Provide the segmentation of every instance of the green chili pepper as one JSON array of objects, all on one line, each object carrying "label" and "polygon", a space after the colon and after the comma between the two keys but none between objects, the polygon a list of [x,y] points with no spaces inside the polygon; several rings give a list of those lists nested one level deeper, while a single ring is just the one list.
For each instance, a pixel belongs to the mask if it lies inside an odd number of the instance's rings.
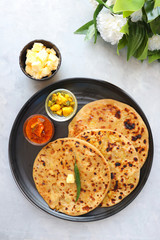
[{"label": "green chili pepper", "polygon": [[80,194],[81,188],[80,175],[78,167],[76,161],[76,156],[75,158],[75,165],[74,165],[75,179],[77,188],[77,192],[76,203],[78,201]]}]

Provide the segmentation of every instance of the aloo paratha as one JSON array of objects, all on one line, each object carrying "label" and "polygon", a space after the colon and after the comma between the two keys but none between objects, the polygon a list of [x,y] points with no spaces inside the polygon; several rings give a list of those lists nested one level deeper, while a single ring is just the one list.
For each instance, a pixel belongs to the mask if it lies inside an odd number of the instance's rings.
[{"label": "aloo paratha", "polygon": [[[104,157],[94,146],[80,139],[75,139],[66,138],[62,139],[58,139],[53,142],[51,142],[42,149],[37,156],[34,163],[33,170],[33,178],[37,189],[39,193],[51,208],[72,216],[81,215],[89,212],[97,207],[101,202],[105,196],[108,191],[110,183],[110,170],[109,166]],[[74,175],[74,170],[75,158],[80,173],[81,189],[80,196],[77,202],[75,201],[76,199],[77,190],[76,183],[67,183],[67,178],[68,174]]]},{"label": "aloo paratha", "polygon": [[148,135],[148,131],[146,126],[140,115],[130,106],[121,102],[111,99],[103,99],[101,100],[94,101],[85,105],[77,114],[74,118],[69,125],[69,137],[75,137],[81,132],[88,129],[110,129],[119,132],[125,136],[131,141],[135,148],[138,154],[141,168],[146,160],[148,154],[149,142]]},{"label": "aloo paratha", "polygon": [[93,145],[102,153],[109,164],[111,172],[111,182],[109,190],[101,205],[103,207],[109,207],[116,204],[122,200],[132,192],[136,187],[139,181],[140,171],[138,156],[136,151],[134,147],[128,139],[121,134],[117,132],[109,130],[101,130],[95,129],[97,130],[87,130],[79,134],[77,138],[87,141]]}]

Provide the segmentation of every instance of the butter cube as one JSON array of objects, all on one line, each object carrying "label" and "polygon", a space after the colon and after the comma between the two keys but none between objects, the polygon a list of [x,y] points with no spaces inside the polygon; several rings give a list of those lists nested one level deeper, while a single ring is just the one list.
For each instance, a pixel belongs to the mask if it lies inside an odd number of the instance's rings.
[{"label": "butter cube", "polygon": [[37,57],[35,52],[32,52],[32,50],[27,50],[26,60],[26,64],[29,64],[27,63],[32,64],[30,63],[35,62]]},{"label": "butter cube", "polygon": [[54,49],[50,49],[51,53],[54,53],[52,54],[56,55],[56,51]]},{"label": "butter cube", "polygon": [[68,174],[66,181],[68,183],[75,183],[75,179],[73,174]]},{"label": "butter cube", "polygon": [[41,43],[34,43],[33,47],[32,48],[33,51],[38,52],[42,50],[43,48],[43,44]]},{"label": "butter cube", "polygon": [[47,60],[48,54],[45,49],[43,49],[37,53],[36,56],[43,62],[45,62]]},{"label": "butter cube", "polygon": [[41,72],[41,75],[42,77],[49,76],[51,73],[50,69],[48,67],[44,67]]},{"label": "butter cube", "polygon": [[48,57],[47,66],[50,67],[51,71],[56,70],[58,66],[59,62],[59,60],[57,56],[51,53],[50,53]]},{"label": "butter cube", "polygon": [[32,66],[33,71],[37,72],[38,74],[39,70],[40,72],[42,68],[42,64],[41,61],[36,61],[31,64]]},{"label": "butter cube", "polygon": [[54,49],[46,48],[46,51],[48,54],[53,53],[55,56],[56,54],[56,53]]},{"label": "butter cube", "polygon": [[29,75],[34,76],[35,74],[35,73],[32,68],[31,66],[27,65],[26,64],[25,70]]},{"label": "butter cube", "polygon": [[41,73],[41,71],[37,73],[35,73],[33,77],[37,79],[41,79],[42,78]]},{"label": "butter cube", "polygon": [[50,53],[48,57],[48,60],[55,62],[56,62],[58,58],[57,57],[57,56],[52,53]]},{"label": "butter cube", "polygon": [[47,64],[48,68],[50,68],[51,71],[56,70],[58,65],[59,64],[54,64],[56,63],[50,60],[48,62],[47,60],[46,66]]}]

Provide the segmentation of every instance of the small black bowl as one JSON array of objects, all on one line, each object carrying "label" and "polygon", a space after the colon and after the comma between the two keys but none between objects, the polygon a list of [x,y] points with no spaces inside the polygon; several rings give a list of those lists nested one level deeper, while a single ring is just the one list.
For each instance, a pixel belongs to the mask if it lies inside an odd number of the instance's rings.
[{"label": "small black bowl", "polygon": [[[24,74],[31,79],[40,81],[47,80],[53,77],[58,71],[60,67],[62,59],[61,54],[58,48],[52,43],[48,41],[44,40],[35,40],[30,42],[22,49],[21,53],[20,51],[19,61],[20,67]],[[48,48],[52,48],[56,51],[56,55],[59,59],[59,63],[57,69],[51,72],[53,73],[50,76],[44,77],[41,79],[36,79],[29,75],[25,70],[25,66],[26,66],[25,62],[26,60],[26,56],[27,50],[32,48],[34,43],[36,42],[41,43]]]}]

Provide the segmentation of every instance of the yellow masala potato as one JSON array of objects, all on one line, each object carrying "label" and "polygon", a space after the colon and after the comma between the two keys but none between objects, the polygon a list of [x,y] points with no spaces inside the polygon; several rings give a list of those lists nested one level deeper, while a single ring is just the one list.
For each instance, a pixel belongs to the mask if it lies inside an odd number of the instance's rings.
[{"label": "yellow masala potato", "polygon": [[52,96],[51,100],[48,101],[48,106],[52,112],[60,116],[64,116],[66,117],[70,115],[73,111],[73,110],[75,103],[73,100],[73,98],[68,94],[61,92],[57,92],[59,93],[54,93]]}]

